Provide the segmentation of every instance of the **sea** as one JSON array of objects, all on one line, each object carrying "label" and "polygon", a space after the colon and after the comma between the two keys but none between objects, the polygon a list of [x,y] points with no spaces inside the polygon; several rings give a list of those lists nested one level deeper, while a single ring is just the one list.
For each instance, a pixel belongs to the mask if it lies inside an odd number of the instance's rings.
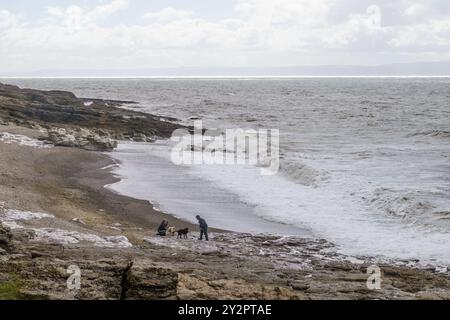
[{"label": "sea", "polygon": [[277,175],[263,176],[259,167],[251,165],[176,165],[171,160],[172,140],[159,140],[154,143],[123,142],[111,155],[117,162],[114,172],[122,181],[107,187],[123,194],[152,202],[157,209],[193,223],[197,214],[205,218],[211,227],[246,233],[261,233],[322,238],[334,243],[340,252],[351,255],[420,260],[426,263],[450,263],[450,78],[343,77],[335,78],[216,78],[117,79],[4,79],[0,81],[29,88],[72,91],[80,97],[137,101],[126,108],[161,116],[175,118],[180,124],[193,125],[193,119],[201,119],[205,128],[231,129],[280,130],[280,169]]}]

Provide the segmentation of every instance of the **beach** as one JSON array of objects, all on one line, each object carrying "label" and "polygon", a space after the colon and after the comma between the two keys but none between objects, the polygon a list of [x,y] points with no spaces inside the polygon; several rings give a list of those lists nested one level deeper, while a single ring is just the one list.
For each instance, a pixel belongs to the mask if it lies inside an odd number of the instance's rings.
[{"label": "beach", "polygon": [[[73,148],[33,148],[12,143],[7,145],[3,143],[1,147],[1,163],[3,175],[2,186],[6,207],[24,211],[45,212],[56,214],[67,219],[80,219],[98,227],[99,231],[116,223],[131,223],[134,227],[139,226],[142,230],[142,234],[153,234],[163,219],[168,219],[171,225],[184,225],[193,229],[193,225],[176,219],[153,209],[151,203],[121,196],[103,187],[118,181],[110,172],[111,167],[114,163],[111,158],[101,153],[90,152]],[[1,126],[0,131],[18,135],[25,135],[34,138],[39,136],[39,131],[17,127],[7,127]],[[11,171],[11,163],[14,167]]]},{"label": "beach", "polygon": [[[193,223],[197,214],[205,217],[211,226],[241,232],[307,236],[326,239],[335,244],[340,253],[404,260],[420,260],[422,264],[446,265],[450,262],[449,175],[450,148],[448,142],[448,78],[360,78],[226,79],[15,79],[9,81],[24,88],[35,88],[43,90],[66,90],[85,98],[78,104],[84,113],[69,113],[38,112],[34,115],[59,125],[68,119],[74,124],[89,129],[98,127],[110,130],[107,135],[99,129],[92,145],[86,132],[77,133],[84,141],[74,146],[110,152],[121,165],[112,169],[120,181],[107,187],[130,197],[151,201],[156,208]],[[262,177],[258,166],[232,165],[204,165],[182,166],[173,163],[169,157],[174,144],[169,138],[175,129],[192,126],[196,118],[202,120],[204,129],[280,130],[280,166],[277,175]],[[73,146],[64,136],[75,135],[70,127],[66,133],[52,132],[51,137],[58,144]],[[73,101],[71,94],[52,93],[60,102]],[[112,112],[98,98],[120,107]],[[20,113],[27,122],[30,115]],[[17,113],[13,103],[10,110]],[[200,147],[195,154],[201,156]],[[83,106],[95,102],[91,107]]]},{"label": "beach", "polygon": [[[424,265],[412,260],[381,259],[367,255],[343,255],[330,241],[319,238],[274,234],[239,233],[212,229],[210,243],[197,241],[198,227],[187,219],[177,219],[171,213],[158,210],[148,201],[125,196],[115,192],[109,187],[120,180],[113,172],[118,164],[109,153],[116,140],[167,138],[169,129],[178,127],[151,116],[151,126],[145,125],[145,132],[124,132],[135,126],[132,113],[120,118],[119,124],[101,112],[103,119],[98,123],[94,122],[99,118],[94,114],[82,131],[79,127],[83,121],[73,116],[86,107],[82,101],[70,117],[55,118],[48,115],[23,113],[3,113],[0,129],[0,201],[4,202],[0,216],[0,298],[25,299],[315,299],[450,299],[450,277],[445,266]],[[188,240],[180,240],[175,237],[156,237],[156,228],[164,218],[178,228],[187,227],[192,231]],[[73,289],[67,287],[68,269],[71,265],[81,269],[81,288]],[[370,268],[375,265],[381,270],[381,287],[376,289],[369,287]],[[10,111],[15,102],[0,100],[0,110],[6,104]],[[74,140],[67,139],[69,130],[76,132]],[[92,134],[100,124],[105,132]],[[130,112],[110,106],[115,113]],[[66,130],[56,136],[54,128]],[[102,101],[97,101],[99,110],[103,110]]]}]

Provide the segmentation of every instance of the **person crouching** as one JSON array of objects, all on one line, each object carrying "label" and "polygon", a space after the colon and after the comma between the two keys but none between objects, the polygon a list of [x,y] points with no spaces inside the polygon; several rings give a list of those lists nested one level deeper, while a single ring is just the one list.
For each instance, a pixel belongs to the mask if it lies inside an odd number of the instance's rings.
[{"label": "person crouching", "polygon": [[158,233],[156,234],[159,236],[163,236],[164,238],[167,234],[167,230],[169,225],[169,223],[167,220],[163,220],[158,229]]}]

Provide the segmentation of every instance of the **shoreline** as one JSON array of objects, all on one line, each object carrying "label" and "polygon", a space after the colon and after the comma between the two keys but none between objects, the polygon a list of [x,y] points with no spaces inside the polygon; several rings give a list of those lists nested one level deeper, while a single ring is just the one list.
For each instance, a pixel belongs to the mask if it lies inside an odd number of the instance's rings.
[{"label": "shoreline", "polygon": [[[111,198],[124,199],[125,205],[129,200],[133,209],[135,206],[139,209],[129,211],[128,207],[123,208],[121,205],[118,211],[129,212],[134,212],[132,216],[127,215],[125,219],[120,213],[112,213],[117,217],[136,224],[148,226],[149,230],[154,231],[158,227],[160,222],[164,219],[168,220],[170,225],[188,227],[191,231],[198,232],[199,228],[196,224],[191,223],[168,212],[156,209],[150,200],[145,200],[126,195],[114,190],[111,186],[116,183],[122,181],[112,173],[114,166],[122,166],[123,164],[109,153],[96,153],[101,157],[105,156],[106,159],[99,159],[93,170],[97,176],[93,179],[93,175],[89,173],[84,173],[77,177],[75,176],[81,187],[93,188],[99,192],[99,195],[105,199],[113,199]],[[382,256],[368,255],[350,255],[336,252],[336,245],[326,239],[320,238],[311,234],[297,235],[292,234],[288,235],[275,232],[242,232],[230,230],[225,230],[209,227],[210,233],[244,235],[248,235],[258,237],[281,237],[292,238],[315,241],[326,241],[328,248],[333,248],[334,253],[352,260],[367,259],[377,263],[383,263],[405,265],[414,265],[415,268],[423,269],[434,268],[442,268],[447,263],[436,261],[434,262],[421,260],[418,258],[405,259]],[[82,163],[82,170],[90,167],[91,163],[87,163],[86,167]],[[103,167],[104,162],[112,162]],[[270,222],[274,224],[282,224],[278,222]],[[142,211],[138,210],[142,207]],[[103,185],[106,180],[107,183]]]},{"label": "shoreline", "polygon": [[[120,180],[113,175],[110,165],[116,165],[110,155],[102,153],[81,150],[70,148],[56,147],[52,149],[38,149],[32,150],[39,155],[32,163],[41,173],[45,171],[47,175],[51,176],[54,183],[62,189],[82,189],[85,197],[73,199],[91,212],[98,212],[102,210],[118,220],[130,223],[143,228],[147,234],[156,234],[156,230],[163,219],[169,220],[170,225],[178,225],[188,227],[192,230],[197,230],[197,226],[177,218],[167,213],[155,210],[150,201],[141,200],[125,196],[105,187]],[[17,127],[8,127],[0,126],[0,131],[15,134],[26,134],[32,137],[38,137],[39,131]],[[49,211],[53,214],[57,214],[57,205],[53,204],[49,206],[42,204],[40,210]],[[16,152],[27,147],[10,145]],[[32,207],[23,207],[16,209],[32,210]]]},{"label": "shoreline", "polygon": [[[0,200],[5,202],[0,211],[0,299],[112,299],[116,300],[159,299],[256,299],[260,300],[281,299],[450,299],[450,276],[449,271],[430,266],[421,268],[406,261],[381,262],[369,257],[348,257],[337,253],[334,246],[326,240],[270,235],[255,235],[211,230],[211,243],[196,241],[197,233],[193,232],[187,240],[157,237],[155,229],[166,214],[155,210],[149,202],[123,196],[103,187],[118,181],[111,172],[113,161],[105,154],[76,147],[48,147],[42,139],[46,132],[38,128],[32,129],[28,124],[0,126],[0,131],[18,135],[14,141],[0,141]],[[73,264],[82,269],[83,285],[79,291],[67,289],[67,268]],[[380,290],[372,290],[367,285],[370,274],[368,270],[374,263],[379,265],[382,273],[382,286]],[[190,225],[196,232],[196,226],[169,216],[170,224]]]},{"label": "shoreline", "polygon": [[120,194],[139,199],[150,199],[164,212],[181,219],[195,223],[195,215],[198,214],[205,218],[209,225],[217,229],[238,233],[267,234],[291,236],[312,237],[311,232],[304,228],[266,219],[258,215],[253,205],[243,202],[239,196],[202,177],[197,176],[188,168],[174,164],[170,159],[170,147],[166,140],[158,140],[152,143],[120,142],[114,152],[106,153],[121,164],[112,168],[113,174],[117,174],[121,179],[117,184],[106,187]]},{"label": "shoreline", "polygon": [[[112,186],[122,180],[113,174],[113,167],[122,165],[108,153],[104,153],[100,156],[105,156],[110,163],[103,167],[99,167],[103,164],[103,160],[99,159],[96,171],[107,176],[105,179],[95,179],[94,184],[95,184],[94,188],[101,194],[99,195],[105,198],[111,198],[124,199],[124,203],[125,205],[128,201],[133,209],[132,211],[136,217],[132,221],[137,224],[143,223],[153,230],[154,230],[156,235],[156,230],[162,220],[168,220],[170,226],[176,226],[177,229],[188,228],[193,231],[199,229],[198,225],[194,224],[165,211],[157,209],[151,201],[136,198],[121,194],[113,189]],[[90,187],[92,188],[91,176],[82,176],[77,178],[81,186]],[[217,233],[228,233],[233,231],[222,230],[215,228],[211,228],[211,231]],[[129,211],[128,207],[123,210],[125,211]],[[126,219],[130,219],[128,215]]]},{"label": "shoreline", "polygon": [[[450,299],[450,278],[448,273],[434,268],[408,266],[406,261],[399,265],[394,262],[378,262],[383,274],[383,290],[369,290],[366,286],[367,268],[376,263],[376,259],[360,257],[356,259],[337,254],[333,245],[324,240],[270,235],[254,235],[213,231],[209,243],[197,241],[194,233],[189,240],[156,237],[153,229],[166,214],[154,211],[149,202],[129,198],[105,189],[104,185],[118,180],[106,168],[114,162],[106,155],[91,151],[59,147],[44,149],[0,142],[1,173],[13,169],[0,189],[3,201],[8,194],[17,194],[8,199],[5,208],[48,213],[56,218],[18,222],[27,232],[17,229],[5,232],[0,220],[0,232],[12,233],[9,247],[2,246],[0,254],[0,282],[9,283],[19,276],[21,281],[14,298],[63,299],[119,299],[125,295],[125,299],[329,299]],[[89,242],[64,243],[57,239],[30,239],[28,233],[49,228],[99,237],[100,247]],[[74,263],[85,271],[95,274],[96,283],[87,279],[88,285],[79,292],[73,292],[64,287],[66,279],[65,267]],[[101,239],[125,237],[133,246],[105,248]],[[132,264],[133,280],[127,285],[126,294],[120,281]],[[37,130],[7,127],[9,133],[33,135]],[[142,285],[148,281],[164,288],[158,291]],[[111,284],[108,279],[115,278],[108,271],[120,277]],[[28,267],[37,264],[38,268],[31,271]],[[0,284],[0,299],[4,293]],[[179,223],[173,217],[171,223]],[[117,288],[112,292],[107,287]]]}]

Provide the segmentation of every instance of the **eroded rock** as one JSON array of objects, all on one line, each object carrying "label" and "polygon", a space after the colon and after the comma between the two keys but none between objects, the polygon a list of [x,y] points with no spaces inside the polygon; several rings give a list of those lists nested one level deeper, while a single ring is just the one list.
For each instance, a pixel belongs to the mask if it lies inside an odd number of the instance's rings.
[{"label": "eroded rock", "polygon": [[[70,92],[60,91],[46,91],[27,89],[22,89],[16,86],[0,84],[0,117],[3,123],[13,123],[17,125],[28,127],[59,128],[67,129],[65,133],[56,128],[56,132],[52,132],[50,139],[58,145],[72,147],[78,147],[103,151],[111,149],[115,144],[111,138],[122,138],[138,141],[151,141],[156,137],[169,138],[175,130],[184,126],[179,125],[149,114],[123,109],[118,106],[134,102],[93,99],[80,99]],[[91,133],[73,131],[75,127],[86,129]]]},{"label": "eroded rock", "polygon": [[132,264],[126,271],[122,283],[123,290],[121,298],[125,300],[149,300],[172,299],[177,299],[178,273],[167,268],[159,268],[136,264]]},{"label": "eroded rock", "polygon": [[74,147],[83,149],[91,151],[113,151],[117,146],[117,141],[113,140],[109,135],[105,133],[101,134],[85,129],[72,130],[63,128],[53,128],[48,131],[48,140],[56,146],[69,147]]},{"label": "eroded rock", "polygon": [[2,249],[4,253],[5,253],[11,249],[12,243],[11,244],[12,239],[12,235],[10,229],[4,226],[0,223],[0,249]]}]

